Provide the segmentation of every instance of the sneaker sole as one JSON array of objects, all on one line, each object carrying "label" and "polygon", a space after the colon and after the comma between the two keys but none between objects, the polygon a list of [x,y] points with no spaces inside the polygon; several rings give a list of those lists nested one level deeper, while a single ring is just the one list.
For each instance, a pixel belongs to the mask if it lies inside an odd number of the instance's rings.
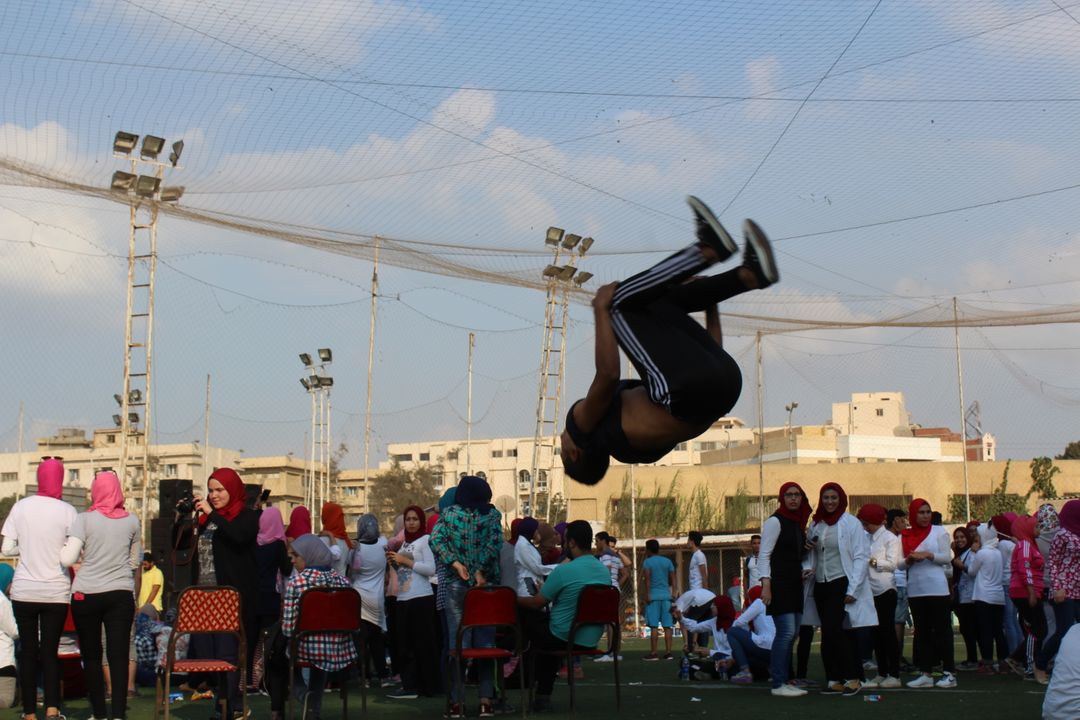
[{"label": "sneaker sole", "polygon": [[738,245],[722,225],[708,206],[700,199],[692,195],[687,197],[687,202],[693,211],[706,222],[720,240],[722,250],[726,252],[726,256],[721,257],[720,261],[726,260],[738,251]]},{"label": "sneaker sole", "polygon": [[770,242],[764,232],[753,220],[745,219],[743,228],[747,242],[753,247],[763,275],[770,285],[777,283],[780,279]]}]

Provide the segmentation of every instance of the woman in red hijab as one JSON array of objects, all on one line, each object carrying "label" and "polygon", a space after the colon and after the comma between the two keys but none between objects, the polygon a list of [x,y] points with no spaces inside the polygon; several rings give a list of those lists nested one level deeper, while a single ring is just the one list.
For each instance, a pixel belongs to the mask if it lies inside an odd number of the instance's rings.
[{"label": "woman in red hijab", "polygon": [[[257,571],[256,552],[259,524],[257,512],[246,507],[246,495],[244,484],[236,471],[231,468],[217,468],[208,480],[206,497],[195,495],[199,529],[195,559],[198,585],[225,585],[235,587],[243,598],[254,598],[257,591]],[[194,635],[191,641],[191,648],[196,657],[224,659],[236,662],[238,649],[236,637],[224,635]],[[227,718],[240,713],[243,707],[238,672],[226,674],[225,681],[217,684],[215,706],[224,698],[227,702]],[[257,638],[257,622],[254,602],[242,602],[242,620],[247,638]]]},{"label": "woman in red hijab", "polygon": [[[901,538],[902,551],[907,569],[908,597],[915,628],[914,649],[914,662],[922,674],[906,684],[911,688],[956,688],[953,636],[951,618],[949,582],[944,569],[952,562],[950,536],[944,528],[932,524],[932,510],[930,504],[922,498],[915,498],[908,508],[910,526],[902,531]],[[931,674],[933,667],[940,663],[944,671],[941,679],[935,683]]]},{"label": "woman in red hijab", "polygon": [[814,602],[820,619],[821,635],[821,654],[826,674],[826,685],[821,693],[851,695],[859,693],[865,680],[854,629],[877,626],[878,621],[868,577],[870,553],[869,538],[860,521],[846,511],[848,502],[846,493],[838,483],[828,482],[821,487],[818,506],[809,531],[814,571]]},{"label": "woman in red hijab", "polygon": [[403,514],[404,541],[397,551],[387,550],[386,556],[397,579],[398,590],[395,613],[397,651],[395,662],[401,676],[402,688],[387,695],[393,699],[416,699],[419,695],[430,696],[437,694],[440,681],[439,631],[436,625],[435,599],[431,579],[435,572],[435,558],[430,546],[425,514],[422,508],[414,505],[406,508]]},{"label": "woman in red hijab", "polygon": [[[1020,617],[1034,638],[1035,678],[1041,684],[1048,684],[1047,663],[1041,652],[1043,642],[1047,636],[1047,623],[1043,608],[1044,576],[1044,560],[1035,542],[1037,518],[1030,516],[1016,518],[1011,528],[1016,544],[1011,560],[1011,576],[1009,588],[1009,596]],[[1022,669],[1022,660],[1026,655],[1026,641],[1006,661],[1015,670]]]},{"label": "woman in red hijab", "polygon": [[285,532],[285,536],[288,542],[302,535],[312,533],[312,524],[310,511],[304,506],[297,506],[291,511],[289,519],[289,523]]},{"label": "woman in red hijab", "polygon": [[789,684],[791,646],[799,627],[803,606],[802,561],[807,551],[805,527],[812,510],[805,493],[796,482],[783,483],[779,491],[779,507],[762,525],[758,568],[761,575],[762,601],[767,607],[767,613],[774,621],[776,633],[771,652],[770,671],[773,695],[784,697],[805,696],[806,691]]},{"label": "woman in red hijab", "polygon": [[344,519],[344,512],[341,505],[331,502],[325,502],[322,508],[321,517],[322,528],[320,535],[329,546],[334,557],[332,569],[345,576],[349,558],[349,551],[353,548],[353,543],[346,530]]}]

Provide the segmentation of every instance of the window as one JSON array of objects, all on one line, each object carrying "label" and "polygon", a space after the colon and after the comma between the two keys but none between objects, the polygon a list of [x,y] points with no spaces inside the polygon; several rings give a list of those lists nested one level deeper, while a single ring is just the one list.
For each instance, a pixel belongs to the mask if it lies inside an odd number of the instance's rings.
[{"label": "window", "polygon": [[460,453],[456,450],[452,450],[447,452],[447,460],[452,461],[457,461]]},{"label": "window", "polygon": [[506,456],[509,457],[515,457],[515,459],[518,455],[518,452],[516,448],[515,449],[511,449],[506,451]]},{"label": "window", "polygon": [[688,442],[680,442],[675,446],[674,451],[686,451],[688,446]]},{"label": "window", "polygon": [[699,452],[716,450],[720,447],[720,443],[717,441],[701,441],[695,443],[696,448]]},{"label": "window", "polygon": [[503,456],[503,451],[501,450],[493,450],[491,454],[492,458],[502,458]]},{"label": "window", "polygon": [[430,452],[423,452],[418,454],[418,458],[420,462],[430,462]]},{"label": "window", "polygon": [[406,453],[404,454],[397,454],[392,456],[393,460],[400,463],[405,462],[411,462],[413,457],[411,453]]},{"label": "window", "polygon": [[0,474],[0,482],[16,482],[18,479],[18,472],[4,472]]},{"label": "window", "polygon": [[478,471],[474,474],[481,479],[486,480],[487,476],[485,472],[483,471]]},{"label": "window", "polygon": [[106,438],[106,442],[109,444],[115,444],[116,442],[116,435],[114,434],[107,434]]},{"label": "window", "polygon": [[164,476],[167,478],[174,478],[178,476],[178,464],[166,464],[164,467]]},{"label": "window", "polygon": [[356,497],[359,492],[359,488],[355,486],[348,486],[344,488],[344,494],[348,497]]},{"label": "window", "polygon": [[884,417],[884,409],[880,408],[877,408],[875,412],[877,417]]},{"label": "window", "polygon": [[519,488],[522,489],[528,489],[530,485],[531,481],[531,475],[530,471],[526,470],[520,470],[518,474]]},{"label": "window", "polygon": [[546,491],[548,487],[547,471],[540,469],[542,470],[538,470],[537,483],[536,487],[538,491]]},{"label": "window", "polygon": [[77,483],[79,479],[79,469],[75,468],[68,468],[68,483]]}]

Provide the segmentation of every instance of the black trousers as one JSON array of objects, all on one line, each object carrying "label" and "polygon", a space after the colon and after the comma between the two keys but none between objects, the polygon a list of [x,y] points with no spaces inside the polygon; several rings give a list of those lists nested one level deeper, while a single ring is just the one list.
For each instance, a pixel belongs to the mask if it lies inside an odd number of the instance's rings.
[{"label": "black trousers", "polygon": [[381,627],[367,621],[362,621],[359,630],[359,636],[363,638],[363,642],[367,656],[360,655],[364,669],[365,675],[379,679],[384,679],[387,675],[385,643]]},{"label": "black trousers", "polygon": [[433,595],[396,601],[396,618],[397,660],[403,688],[417,691],[420,695],[431,696],[439,692],[441,681],[439,649],[440,645],[434,605],[435,599]]},{"label": "black trousers", "polygon": [[941,662],[946,672],[955,672],[953,637],[949,596],[929,596],[913,597],[909,596],[909,607],[912,613],[915,630],[913,643],[914,649],[914,663],[922,673],[930,673],[935,665]]},{"label": "black trousers", "polygon": [[[199,634],[191,636],[189,657],[203,659],[217,659],[237,664],[239,655],[239,645],[236,636],[217,634]],[[212,673],[208,675],[209,683],[213,686],[215,693],[214,703],[216,708],[222,698],[226,700],[227,717],[231,717],[232,713],[241,711],[243,698],[240,686],[239,671],[224,673]]]},{"label": "black trousers", "polygon": [[976,619],[976,624],[978,631],[978,642],[981,660],[985,665],[994,662],[994,650],[996,645],[998,661],[1004,661],[1008,655],[1007,644],[1003,626],[1005,605],[987,603],[982,601],[977,601],[973,603]]},{"label": "black trousers", "polygon": [[36,713],[38,671],[42,674],[45,708],[59,708],[61,703],[60,682],[60,665],[57,656],[59,644],[69,606],[65,603],[39,603],[12,600],[13,612],[20,637],[18,660],[20,687],[24,714],[29,715]]},{"label": "black trousers", "polygon": [[738,365],[689,313],[703,310],[747,290],[736,270],[685,282],[709,266],[697,245],[686,248],[654,266],[623,281],[615,292],[611,314],[616,339],[645,382],[652,401],[665,407],[677,419],[693,423],[710,422],[727,413],[738,399],[743,383]]},{"label": "black trousers", "polygon": [[958,619],[959,631],[964,641],[966,653],[966,662],[971,663],[977,661],[978,653],[977,647],[978,631],[974,603],[958,603],[953,609]]},{"label": "black trousers", "polygon": [[814,587],[814,598],[821,623],[821,654],[827,681],[862,679],[863,675],[860,654],[858,650],[856,633],[845,631],[843,625],[846,615],[846,607],[844,600],[847,593],[848,580],[845,576],[829,582],[817,582]]},{"label": "black trousers", "polygon": [[900,678],[899,661],[899,649],[894,624],[896,608],[898,597],[896,590],[889,590],[873,598],[878,619],[877,627],[873,628],[874,648],[878,666],[878,675]]},{"label": "black trousers", "polygon": [[[1034,608],[1030,606],[1026,598],[1011,598],[1023,623],[1022,627],[1034,637],[1034,646],[1033,655],[1036,660],[1035,664],[1037,669],[1046,670],[1045,663],[1041,657],[1041,649],[1043,640],[1047,638],[1048,628],[1042,600],[1038,600]],[[1013,652],[1013,657],[1022,661],[1026,656],[1026,641]]]},{"label": "black trousers", "polygon": [[801,625],[798,634],[796,669],[794,676],[797,679],[806,679],[807,677],[809,660],[812,652],[812,645],[816,627],[813,626]]},{"label": "black trousers", "polygon": [[[94,718],[124,718],[126,711],[130,641],[135,611],[134,597],[131,591],[119,590],[100,593],[90,593],[74,596],[71,605],[72,616],[77,630],[85,675],[85,682]],[[111,714],[107,714],[104,675],[102,664],[102,630],[104,628],[111,684]]]}]

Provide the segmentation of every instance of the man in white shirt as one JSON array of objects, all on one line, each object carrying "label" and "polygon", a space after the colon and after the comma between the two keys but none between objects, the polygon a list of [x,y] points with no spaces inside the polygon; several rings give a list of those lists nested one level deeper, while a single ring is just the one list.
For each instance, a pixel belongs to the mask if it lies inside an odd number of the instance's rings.
[{"label": "man in white shirt", "polygon": [[[704,588],[689,590],[678,597],[674,602],[674,608],[679,614],[674,617],[684,616],[696,621],[704,621],[713,616],[713,602],[716,596],[713,592]],[[690,652],[693,646],[690,632],[685,624],[680,621],[684,639],[684,652]],[[703,651],[708,637],[703,640],[699,637],[699,649]]]},{"label": "man in white shirt", "polygon": [[753,534],[750,540],[751,544],[750,553],[746,560],[747,576],[747,591],[760,584],[761,578],[758,568],[758,554],[760,550],[761,538],[760,534]]},{"label": "man in white shirt", "polygon": [[689,569],[689,589],[694,590],[708,587],[708,573],[705,555],[700,546],[704,537],[699,531],[691,531],[688,535],[688,541],[687,546],[692,552]]}]

